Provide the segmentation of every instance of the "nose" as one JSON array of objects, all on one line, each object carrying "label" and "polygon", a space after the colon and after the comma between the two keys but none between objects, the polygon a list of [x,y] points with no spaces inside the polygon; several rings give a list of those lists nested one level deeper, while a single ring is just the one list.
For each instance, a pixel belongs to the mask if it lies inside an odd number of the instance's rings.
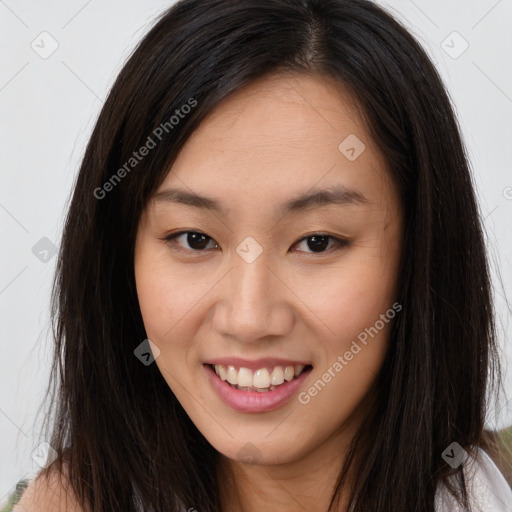
[{"label": "nose", "polygon": [[293,295],[279,276],[278,269],[262,255],[250,264],[235,254],[233,260],[234,266],[225,278],[219,291],[221,295],[217,302],[213,320],[213,327],[220,335],[248,343],[260,341],[265,338],[287,335],[293,327],[294,317],[292,306],[288,300]]}]

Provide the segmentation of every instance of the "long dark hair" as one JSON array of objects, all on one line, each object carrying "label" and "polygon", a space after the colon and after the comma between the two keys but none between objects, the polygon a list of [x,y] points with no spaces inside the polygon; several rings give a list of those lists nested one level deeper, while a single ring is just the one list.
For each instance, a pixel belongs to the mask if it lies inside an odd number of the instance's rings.
[{"label": "long dark hair", "polygon": [[[146,510],[175,511],[191,507],[201,512],[219,512],[218,454],[192,423],[155,365],[143,366],[133,351],[146,337],[135,288],[134,249],[138,221],[151,195],[163,181],[180,148],[209,112],[233,92],[257,78],[276,71],[334,77],[354,95],[370,133],[388,163],[405,209],[405,234],[397,297],[403,307],[392,332],[389,350],[373,388],[375,404],[352,443],[330,505],[335,508],[349,467],[357,469],[350,511],[433,511],[435,490],[451,474],[457,474],[462,486],[452,490],[464,504],[465,496],[461,467],[453,469],[442,459],[442,452],[454,441],[469,452],[482,443],[489,377],[499,376],[489,275],[480,217],[464,149],[449,98],[434,67],[414,37],[387,13],[367,0],[182,0],[166,11],[137,47],[120,73],[102,109],[83,158],[66,219],[52,296],[53,331],[56,343],[51,383],[52,408],[48,415],[49,442],[59,456],[50,467],[66,473],[79,502],[97,512]],[[133,160],[135,151],[150,144],[148,137],[155,143],[146,157]]]}]

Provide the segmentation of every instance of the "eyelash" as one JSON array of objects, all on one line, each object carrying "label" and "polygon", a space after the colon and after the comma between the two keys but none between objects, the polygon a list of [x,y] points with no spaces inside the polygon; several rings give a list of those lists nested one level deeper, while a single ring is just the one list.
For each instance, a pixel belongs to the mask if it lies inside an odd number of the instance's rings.
[{"label": "eyelash", "polygon": [[[205,236],[210,242],[215,240],[202,232],[191,230],[184,230],[173,233],[159,239],[168,243],[173,241],[173,249],[182,252],[189,253],[207,253],[213,249],[187,249],[180,246],[175,242],[176,238],[184,234],[188,234],[192,233]],[[295,245],[314,236],[324,237],[334,241],[338,246],[338,247],[320,252],[310,251],[312,252],[301,251],[314,255],[324,255],[339,250],[348,246],[350,241],[321,232],[316,232],[305,236],[296,241],[293,245]]]}]

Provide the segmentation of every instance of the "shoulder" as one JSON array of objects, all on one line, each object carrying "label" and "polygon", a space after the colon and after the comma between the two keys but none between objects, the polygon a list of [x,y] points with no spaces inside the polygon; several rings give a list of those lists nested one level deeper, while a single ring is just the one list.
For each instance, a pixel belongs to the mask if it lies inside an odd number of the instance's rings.
[{"label": "shoulder", "polygon": [[11,512],[87,512],[79,506],[77,501],[65,476],[53,471],[47,476],[40,473],[28,483],[28,487],[24,490],[20,500],[13,508]]},{"label": "shoulder", "polygon": [[[475,512],[485,512],[489,511],[498,512],[512,512],[512,490],[502,474],[495,464],[486,452],[480,448],[476,448],[475,455],[467,455],[463,469],[471,504],[474,508]],[[460,507],[449,493],[445,487],[439,489],[436,495],[436,512],[459,512]]]}]

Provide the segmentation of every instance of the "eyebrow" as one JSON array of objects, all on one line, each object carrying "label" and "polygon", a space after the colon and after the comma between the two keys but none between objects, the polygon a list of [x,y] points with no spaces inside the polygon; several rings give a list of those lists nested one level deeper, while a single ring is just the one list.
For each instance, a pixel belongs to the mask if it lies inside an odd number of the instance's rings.
[{"label": "eyebrow", "polygon": [[[319,189],[307,191],[281,205],[280,210],[287,213],[303,211],[311,209],[315,207],[333,205],[343,206],[354,205],[371,205],[372,203],[362,194],[358,191],[344,186],[336,186],[325,189]],[[175,188],[170,188],[159,191],[153,195],[154,202],[173,202],[221,213],[225,215],[225,209],[222,203],[218,200],[181,189]]]}]

